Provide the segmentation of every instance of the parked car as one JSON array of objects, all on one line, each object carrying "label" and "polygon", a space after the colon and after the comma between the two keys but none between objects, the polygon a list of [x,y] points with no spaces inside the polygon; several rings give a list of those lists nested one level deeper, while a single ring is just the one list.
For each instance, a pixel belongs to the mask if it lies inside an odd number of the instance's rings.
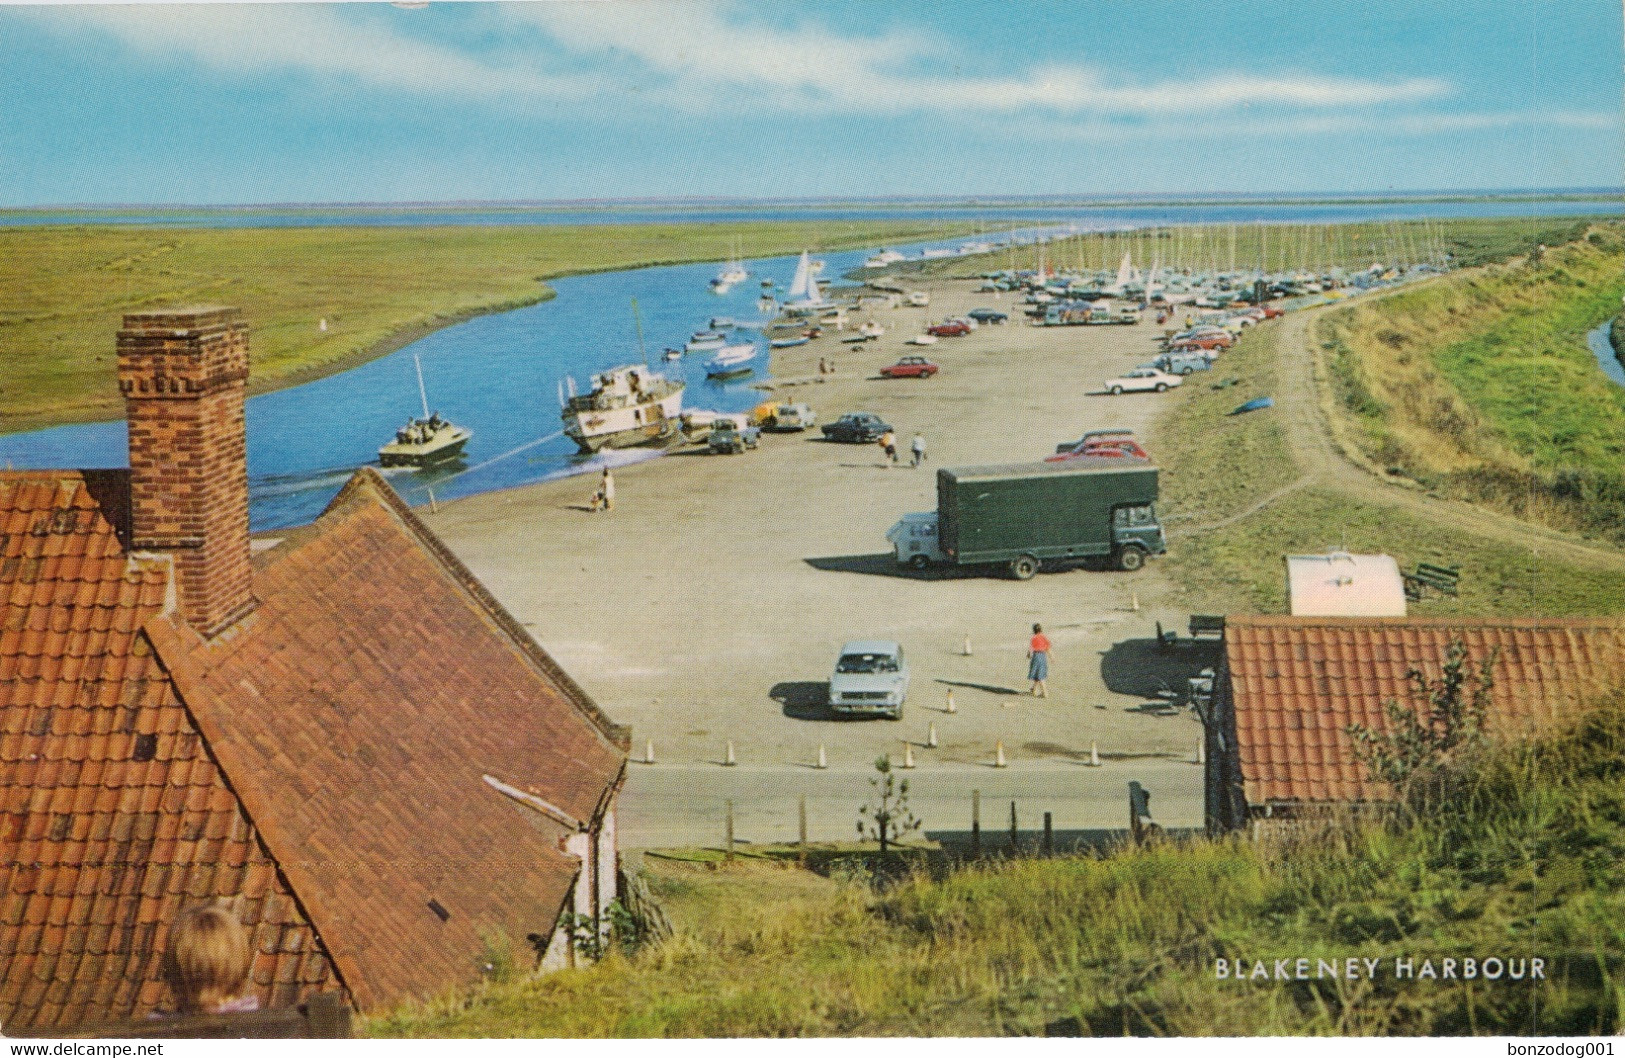
[{"label": "parked car", "polygon": [[1129,458],[1150,461],[1150,456],[1134,439],[1125,437],[1110,437],[1081,442],[1075,448],[1046,457],[1046,462],[1062,462],[1075,459],[1090,458],[1105,458],[1114,459]]},{"label": "parked car", "polygon": [[760,431],[757,427],[741,425],[733,417],[719,417],[712,423],[707,442],[709,452],[713,454],[738,454],[757,447]]},{"label": "parked car", "polygon": [[1105,381],[1104,387],[1107,392],[1115,395],[1131,391],[1149,391],[1162,392],[1180,385],[1184,381],[1181,376],[1169,374],[1154,368],[1138,368],[1122,375]]},{"label": "parked car", "polygon": [[979,308],[971,310],[968,314],[970,318],[985,324],[1004,324],[1008,319],[1008,314],[991,309]]},{"label": "parked car", "polygon": [[1259,309],[1263,314],[1265,319],[1273,319],[1285,315],[1284,310],[1270,305],[1261,305]]},{"label": "parked car", "polygon": [[1126,428],[1103,428],[1085,432],[1081,438],[1056,444],[1055,453],[1060,454],[1068,453],[1080,447],[1096,443],[1119,441],[1135,442],[1134,431]]},{"label": "parked car", "polygon": [[1170,342],[1169,350],[1182,349],[1228,349],[1234,345],[1234,339],[1227,335],[1209,332],[1199,334],[1183,338],[1177,337]]},{"label": "parked car", "polygon": [[909,671],[902,647],[895,641],[859,640],[845,643],[840,649],[829,684],[828,703],[832,711],[845,714],[883,715],[893,720],[901,720],[909,682]]},{"label": "parked car", "polygon": [[964,323],[956,321],[947,321],[927,328],[926,333],[937,337],[953,337],[968,334],[971,330]]},{"label": "parked car", "polygon": [[920,356],[904,356],[894,364],[881,368],[879,373],[886,378],[927,378],[937,373],[941,369],[938,365]]},{"label": "parked car", "polygon": [[1161,355],[1149,364],[1139,365],[1182,376],[1198,371],[1211,369],[1213,361],[1211,354],[1214,350],[1192,349],[1182,349]]},{"label": "parked car", "polygon": [[928,293],[921,291],[914,291],[908,293],[905,298],[906,304],[912,307],[927,307],[930,302],[930,297]]},{"label": "parked car", "polygon": [[893,427],[872,413],[862,412],[846,413],[833,423],[822,426],[821,431],[826,440],[847,443],[873,443]]},{"label": "parked car", "polygon": [[800,403],[778,403],[766,424],[768,429],[778,432],[796,432],[811,428],[816,422],[816,414],[808,405]]}]

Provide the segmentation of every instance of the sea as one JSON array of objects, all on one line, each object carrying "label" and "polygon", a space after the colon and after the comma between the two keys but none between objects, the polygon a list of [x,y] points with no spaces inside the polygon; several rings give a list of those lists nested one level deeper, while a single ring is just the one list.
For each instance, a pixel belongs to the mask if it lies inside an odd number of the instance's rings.
[{"label": "sea", "polygon": [[[249,399],[247,406],[251,523],[256,532],[296,526],[313,520],[357,467],[376,464],[376,449],[421,408],[413,357],[421,363],[431,410],[473,431],[463,462],[433,470],[393,469],[385,472],[408,503],[427,504],[658,457],[657,450],[629,450],[582,456],[561,432],[559,393],[571,384],[584,393],[594,373],[619,365],[644,362],[686,382],[684,407],[743,412],[771,396],[759,386],[773,376],[772,356],[760,331],[749,331],[761,348],[754,374],[720,383],[704,377],[702,353],[667,362],[661,357],[719,316],[762,323],[756,304],[766,278],[783,294],[796,270],[796,255],[747,261],[750,278],[720,297],[709,290],[716,263],[654,267],[557,279],[553,300],[452,325],[387,356],[330,377]],[[996,210],[966,206],[927,210],[899,207],[576,210],[515,208],[423,211],[357,208],[332,211],[293,209],[33,213],[0,217],[0,223],[143,224],[233,227],[245,226],[455,224],[573,224],[865,219],[984,220],[991,229],[1021,218],[1020,237],[1177,224],[1232,223],[1319,223],[1492,216],[1618,214],[1618,201],[1596,201],[1174,204],[1117,207],[1023,206],[1006,217]],[[0,436],[0,468],[114,467],[127,465],[127,433],[123,421],[60,427]],[[820,254],[826,284],[855,269],[877,248]],[[892,247],[914,256],[996,236],[968,236]]]}]

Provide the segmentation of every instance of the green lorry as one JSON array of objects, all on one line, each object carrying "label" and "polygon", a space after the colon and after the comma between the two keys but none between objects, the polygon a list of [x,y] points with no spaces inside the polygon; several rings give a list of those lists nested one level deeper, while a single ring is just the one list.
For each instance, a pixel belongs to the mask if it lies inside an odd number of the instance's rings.
[{"label": "green lorry", "polygon": [[938,510],[907,515],[888,533],[897,561],[922,569],[935,563],[962,566],[1004,566],[1013,578],[1024,580],[1034,576],[1043,564],[1104,558],[1123,571],[1139,570],[1149,556],[1166,553],[1165,537],[1154,507],[1158,494],[1158,467],[1139,459],[1085,457],[1053,462],[939,469],[937,477]]}]

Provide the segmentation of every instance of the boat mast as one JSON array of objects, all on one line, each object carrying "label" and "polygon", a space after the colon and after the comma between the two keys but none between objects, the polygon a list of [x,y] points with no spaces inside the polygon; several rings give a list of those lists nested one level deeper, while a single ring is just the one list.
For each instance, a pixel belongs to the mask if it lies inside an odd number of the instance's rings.
[{"label": "boat mast", "polygon": [[423,417],[426,421],[430,416],[419,355],[415,351],[413,356],[416,369],[417,380],[423,411]]},{"label": "boat mast", "polygon": [[631,299],[639,351],[639,361],[647,363],[643,334],[641,326],[641,319],[636,298]]}]

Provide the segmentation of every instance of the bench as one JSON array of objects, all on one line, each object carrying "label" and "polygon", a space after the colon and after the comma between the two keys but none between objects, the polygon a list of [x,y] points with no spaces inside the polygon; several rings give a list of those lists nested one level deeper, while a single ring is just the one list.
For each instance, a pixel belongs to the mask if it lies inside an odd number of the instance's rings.
[{"label": "bench", "polygon": [[1417,564],[1416,571],[1402,574],[1406,597],[1413,600],[1421,600],[1430,590],[1451,597],[1457,597],[1461,576],[1460,567],[1421,562]]}]

